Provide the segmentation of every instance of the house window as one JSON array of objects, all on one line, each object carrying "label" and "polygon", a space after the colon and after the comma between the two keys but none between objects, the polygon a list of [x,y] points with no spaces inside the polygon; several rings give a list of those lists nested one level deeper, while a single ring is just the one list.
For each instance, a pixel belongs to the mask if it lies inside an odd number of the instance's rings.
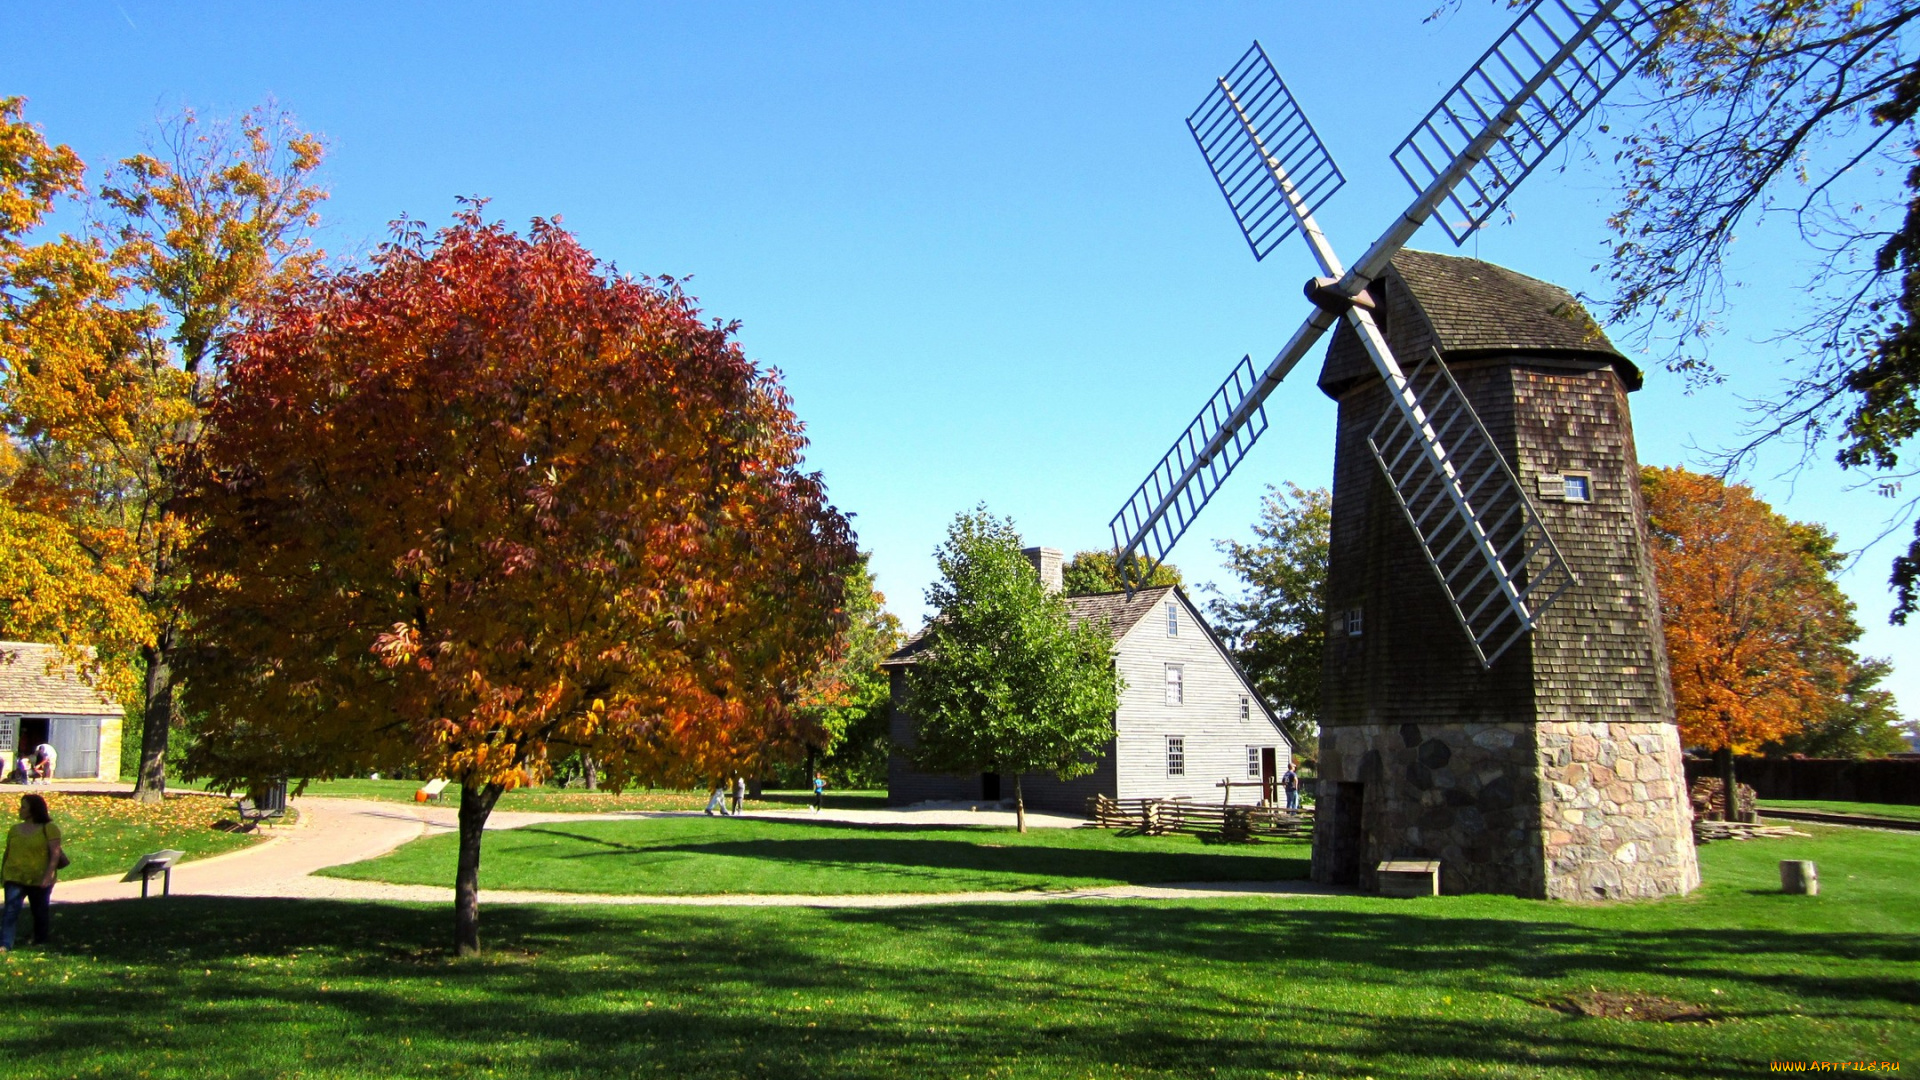
[{"label": "house window", "polygon": [[1577,473],[1563,474],[1563,499],[1570,502],[1591,502],[1591,480],[1589,475]]},{"label": "house window", "polygon": [[1251,720],[1251,706],[1250,697],[1246,695],[1241,695],[1239,700],[1240,718],[1243,723]]},{"label": "house window", "polygon": [[1168,636],[1177,636],[1179,631],[1178,604],[1170,602],[1166,606],[1167,632]]},{"label": "house window", "polygon": [[1167,776],[1185,776],[1184,737],[1167,737]]},{"label": "house window", "polygon": [[1165,703],[1170,706],[1182,705],[1184,701],[1183,666],[1178,664],[1167,664],[1165,668]]},{"label": "house window", "polygon": [[1251,777],[1261,777],[1261,748],[1250,746],[1247,748],[1247,775]]},{"label": "house window", "polygon": [[1346,611],[1345,628],[1346,636],[1352,638],[1362,636],[1362,609],[1357,606]]}]

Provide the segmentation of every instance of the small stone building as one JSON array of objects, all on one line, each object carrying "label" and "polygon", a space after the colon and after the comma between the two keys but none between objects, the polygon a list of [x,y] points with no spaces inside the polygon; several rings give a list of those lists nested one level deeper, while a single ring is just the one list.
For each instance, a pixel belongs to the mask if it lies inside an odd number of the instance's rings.
[{"label": "small stone building", "polygon": [[121,706],[92,689],[60,655],[55,645],[0,641],[0,746],[10,766],[18,755],[45,742],[56,752],[55,779],[118,779],[124,713]]},{"label": "small stone building", "polygon": [[[1293,748],[1274,715],[1184,591],[1178,587],[1159,587],[1067,598],[1075,620],[1102,621],[1113,635],[1115,662],[1125,682],[1115,720],[1115,734],[1091,774],[1064,782],[1045,772],[1024,775],[1021,785],[1028,808],[1071,814],[1086,813],[1090,800],[1099,793],[1115,799],[1178,798],[1217,803],[1230,793],[1233,804],[1259,803],[1266,777],[1278,777],[1293,758]],[[924,630],[883,662],[891,677],[893,751],[889,763],[889,802],[895,806],[931,801],[997,802],[1013,797],[1012,781],[995,774],[952,776],[925,773],[915,769],[901,748],[912,746],[913,726],[905,675],[925,646]],[[1061,590],[1062,552],[1049,548],[1030,548],[1025,553],[1049,589]]]},{"label": "small stone building", "polygon": [[1368,434],[1388,406],[1385,385],[1359,342],[1343,323],[1330,346],[1318,385],[1339,404],[1328,593],[1331,622],[1324,667],[1314,872],[1317,881],[1369,887],[1378,862],[1397,858],[1440,859],[1442,891],[1579,899],[1680,895],[1698,884],[1675,713],[1647,537],[1627,395],[1641,386],[1641,374],[1563,289],[1485,262],[1408,250],[1372,288],[1377,323],[1404,367],[1437,351],[1537,506],[1577,579],[1534,631],[1483,670],[1367,444]]}]

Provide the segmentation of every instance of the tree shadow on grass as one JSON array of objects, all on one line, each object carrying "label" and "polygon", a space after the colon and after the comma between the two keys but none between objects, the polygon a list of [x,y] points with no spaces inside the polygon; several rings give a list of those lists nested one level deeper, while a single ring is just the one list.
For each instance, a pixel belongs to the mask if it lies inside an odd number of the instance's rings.
[{"label": "tree shadow on grass", "polygon": [[[1745,1025],[1665,1027],[1567,1018],[1547,1009],[1511,1005],[1516,990],[1634,984],[1664,992],[1676,978],[1707,979],[1730,992],[1729,1014],[1775,1012],[1783,1000],[1851,1024],[1913,1022],[1915,941],[1899,934],[1593,928],[1551,919],[1441,917],[1412,908],[1372,911],[1278,909],[1250,904],[977,906],[881,911],[586,910],[560,907],[488,906],[484,926],[492,953],[478,962],[447,960],[445,907],[311,901],[180,898],[60,908],[57,928],[78,978],[12,987],[15,1023],[0,1033],[0,1051],[12,1065],[49,1074],[136,1063],[162,1076],[271,1075],[283,1070],[437,1076],[461,1065],[518,1075],[872,1077],[977,1073],[982,1063],[1018,1064],[1023,1075],[1359,1075],[1418,1075],[1457,1069],[1604,1077],[1753,1075],[1771,1054],[1807,1053],[1800,1034]],[[1436,994],[1492,993],[1476,1009],[1429,1010],[1397,997],[1411,987]],[[1847,966],[1874,957],[1861,976],[1793,973]]]},{"label": "tree shadow on grass", "polygon": [[[870,892],[874,877],[900,884],[926,883],[952,889],[1007,887],[1009,878],[1043,878],[1022,888],[1045,888],[1062,879],[1091,879],[1132,884],[1183,882],[1305,880],[1311,871],[1308,858],[1149,849],[1058,848],[1017,844],[991,846],[968,840],[945,840],[882,835],[810,839],[805,838],[634,844],[552,825],[519,830],[529,835],[561,837],[588,846],[594,850],[548,856],[564,878],[567,863],[631,858],[642,862],[674,855],[708,855],[812,870],[815,874],[795,879],[798,892],[823,881],[833,891]],[[833,875],[860,874],[867,881],[835,886]]]}]

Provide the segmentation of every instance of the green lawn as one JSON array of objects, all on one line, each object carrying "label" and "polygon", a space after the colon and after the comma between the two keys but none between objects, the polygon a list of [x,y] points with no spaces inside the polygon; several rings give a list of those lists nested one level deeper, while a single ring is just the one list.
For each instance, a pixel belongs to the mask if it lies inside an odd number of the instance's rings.
[{"label": "green lawn", "polygon": [[1758,801],[1758,809],[1763,817],[1769,808],[1816,811],[1849,814],[1857,814],[1905,820],[1920,821],[1920,805],[1913,805],[1816,800],[1785,800],[1767,799]]},{"label": "green lawn", "polygon": [[[829,894],[1059,889],[1119,884],[1303,879],[1308,871],[1306,843],[1209,845],[1192,836],[1126,837],[1102,830],[1037,828],[1024,835],[1002,828],[895,825],[856,826],[773,819],[695,817],[569,822],[490,832],[483,841],[483,888],[636,894],[762,893]],[[326,871],[329,875],[410,884],[450,885],[455,871],[457,836],[445,834],[418,840],[378,859]]]},{"label": "green lawn", "polygon": [[[390,1077],[687,1078],[1254,1078],[1277,1077],[1746,1078],[1767,1072],[1769,1060],[1920,1060],[1920,838],[1817,826],[1815,839],[1714,844],[1701,853],[1710,885],[1687,900],[1584,906],[1483,897],[1398,901],[1370,898],[985,905],[879,910],[487,907],[482,920],[488,955],[470,962],[446,958],[449,914],[444,906],[188,898],[58,908],[56,952],[21,951],[0,966],[0,1005],[10,1020],[0,1035],[8,1077],[301,1078]],[[1550,1006],[1594,993],[1656,997],[1705,1012],[1701,1022],[1667,1023],[1573,1017]],[[1788,856],[1820,860],[1823,896],[1779,896],[1775,862]]]},{"label": "green lawn", "polygon": [[[231,825],[235,817],[231,802],[190,794],[171,794],[160,804],[140,804],[126,794],[44,791],[53,821],[59,825],[67,853],[74,862],[59,875],[67,881],[110,873],[124,873],[140,856],[163,849],[183,850],[187,859],[201,858],[242,848],[265,838],[257,832],[240,833],[216,826]],[[17,804],[17,788],[0,795],[10,809]]]}]

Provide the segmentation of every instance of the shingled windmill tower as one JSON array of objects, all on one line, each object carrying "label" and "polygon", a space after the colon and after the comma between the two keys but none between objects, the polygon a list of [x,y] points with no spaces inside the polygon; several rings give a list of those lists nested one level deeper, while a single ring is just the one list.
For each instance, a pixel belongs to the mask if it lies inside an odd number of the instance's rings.
[{"label": "shingled windmill tower", "polygon": [[1388,390],[1352,332],[1337,330],[1318,383],[1339,404],[1328,593],[1331,622],[1324,672],[1314,873],[1318,881],[1365,885],[1372,866],[1394,858],[1438,858],[1445,890],[1574,899],[1679,894],[1698,884],[1673,705],[1645,532],[1627,393],[1640,387],[1639,370],[1612,346],[1569,294],[1555,286],[1476,260],[1403,250],[1371,288],[1377,324],[1398,355],[1438,357],[1533,501],[1563,556],[1571,580],[1546,616],[1491,665],[1479,664],[1368,441],[1385,441]]},{"label": "shingled windmill tower", "polygon": [[1684,892],[1697,884],[1655,594],[1638,507],[1637,471],[1625,399],[1639,375],[1563,291],[1493,266],[1402,250],[1414,233],[1436,213],[1457,244],[1473,233],[1642,56],[1653,27],[1637,0],[1538,0],[1420,122],[1392,156],[1418,195],[1351,268],[1344,268],[1312,214],[1345,180],[1257,42],[1187,121],[1257,260],[1298,232],[1322,270],[1305,288],[1314,310],[1260,375],[1244,358],[1111,523],[1122,574],[1161,561],[1265,428],[1264,401],[1327,331],[1339,326],[1320,383],[1340,407],[1314,877],[1320,881],[1369,886],[1377,863],[1396,858],[1439,858],[1442,890],[1555,897],[1644,896]]}]

